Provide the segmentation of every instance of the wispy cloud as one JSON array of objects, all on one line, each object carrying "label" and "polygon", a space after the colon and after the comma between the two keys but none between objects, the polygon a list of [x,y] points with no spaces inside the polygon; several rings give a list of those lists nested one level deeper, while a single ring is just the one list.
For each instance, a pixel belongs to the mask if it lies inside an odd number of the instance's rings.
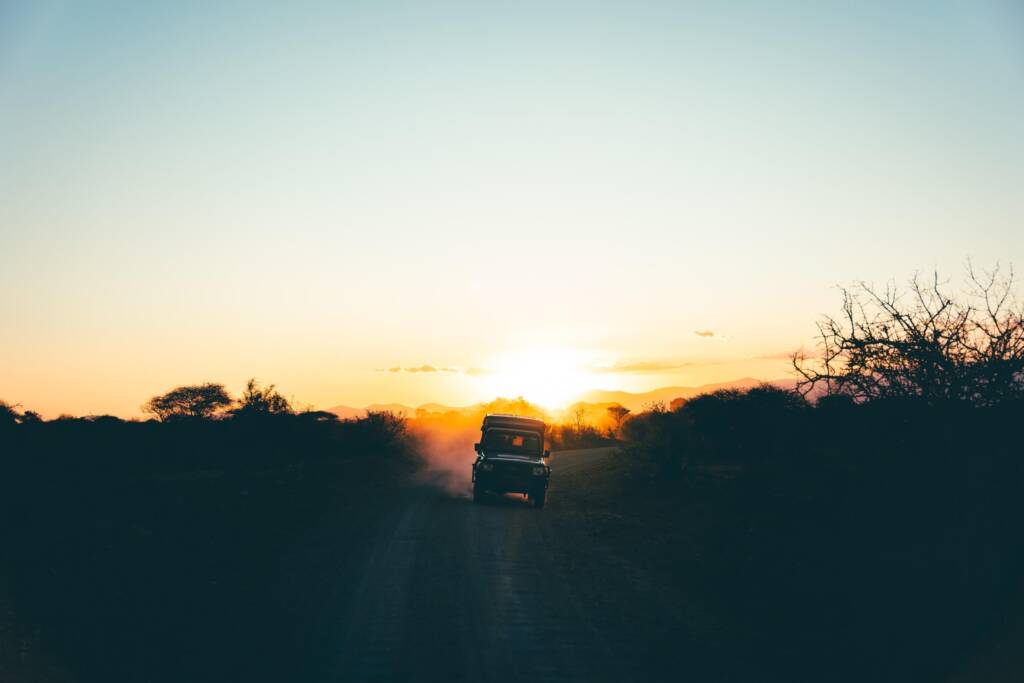
[{"label": "wispy cloud", "polygon": [[716,336],[715,332],[711,330],[694,330],[694,334],[700,337],[711,338]]},{"label": "wispy cloud", "polygon": [[424,364],[419,366],[405,367],[400,366],[390,367],[386,369],[381,368],[376,370],[378,372],[399,373],[403,372],[408,373],[453,373],[458,372],[458,368],[448,367],[438,367],[428,364]]},{"label": "wispy cloud", "polygon": [[676,371],[692,367],[700,363],[690,361],[636,361],[616,363],[611,365],[594,365],[589,367],[590,371],[597,373],[632,373],[636,374],[653,373],[662,373]]},{"label": "wispy cloud", "polygon": [[474,367],[470,367],[464,371],[466,375],[475,377],[478,376],[485,376],[494,374],[494,370],[488,368]]},{"label": "wispy cloud", "polygon": [[759,360],[790,360],[793,355],[793,351],[787,351],[783,352],[779,352],[761,355],[756,357]]}]

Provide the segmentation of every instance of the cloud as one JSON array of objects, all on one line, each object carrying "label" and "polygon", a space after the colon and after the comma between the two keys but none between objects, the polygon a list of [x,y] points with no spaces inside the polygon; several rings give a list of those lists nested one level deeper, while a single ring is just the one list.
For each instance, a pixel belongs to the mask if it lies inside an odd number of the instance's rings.
[{"label": "cloud", "polygon": [[397,366],[384,369],[377,369],[376,372],[401,373],[399,372],[414,373],[435,373],[439,372],[446,373],[453,373],[458,372],[458,368],[443,366],[445,367],[438,367],[428,364],[424,364],[419,366],[405,367]]},{"label": "cloud", "polygon": [[677,361],[673,362],[655,361],[635,361],[637,362],[620,363],[616,363],[610,366],[604,366],[596,365],[589,368],[592,372],[599,373],[633,373],[637,374],[648,373],[662,373],[676,371],[692,367],[699,364],[694,362],[681,362]]},{"label": "cloud", "polygon": [[437,369],[433,366],[425,364],[417,367],[408,367],[404,368],[405,372],[414,373],[432,373],[437,372]]},{"label": "cloud", "polygon": [[790,360],[794,354],[791,350],[786,352],[781,352],[761,355],[756,357],[756,359],[761,360]]},{"label": "cloud", "polygon": [[715,332],[711,330],[695,330],[694,333],[695,335],[706,338],[710,338],[715,336]]},{"label": "cloud", "polygon": [[494,374],[494,370],[486,368],[470,367],[464,371],[466,375],[471,376],[485,376]]}]

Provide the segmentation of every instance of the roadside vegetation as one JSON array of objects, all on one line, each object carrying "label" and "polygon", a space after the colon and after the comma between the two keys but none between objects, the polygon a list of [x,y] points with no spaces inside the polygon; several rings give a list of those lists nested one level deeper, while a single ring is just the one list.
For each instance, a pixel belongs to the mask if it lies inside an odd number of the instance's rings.
[{"label": "roadside vegetation", "polygon": [[355,542],[379,497],[387,496],[414,467],[404,417],[374,412],[359,420],[340,421],[331,412],[297,411],[273,388],[250,382],[243,396],[234,401],[219,384],[180,387],[147,402],[145,408],[154,418],[143,422],[100,416],[48,420],[9,404],[0,404],[0,510],[3,545],[0,563],[4,607],[16,617],[4,637],[21,651],[0,659],[0,673],[14,680],[53,679],[55,674],[29,670],[41,660],[74,672],[73,680],[207,680],[288,679],[303,666],[295,638],[298,617],[282,595],[282,566],[295,543],[333,507],[351,521],[351,535],[343,543]]},{"label": "roadside vegetation", "polygon": [[747,391],[721,391],[649,410],[626,419],[622,431],[628,442],[611,492],[584,504],[617,509],[646,531],[639,533],[625,521],[602,522],[606,542],[634,560],[642,560],[715,603],[710,611],[727,622],[737,667],[742,659],[765,680],[936,680],[960,666],[971,653],[998,639],[1020,613],[1024,552],[1018,521],[1024,518],[1024,462],[1018,421],[1024,413],[1024,325],[1021,308],[1012,299],[1012,278],[969,274],[968,295],[954,297],[937,277],[879,291],[865,285],[843,292],[843,316],[821,322],[820,348],[793,356],[802,380],[794,392],[767,385]]}]

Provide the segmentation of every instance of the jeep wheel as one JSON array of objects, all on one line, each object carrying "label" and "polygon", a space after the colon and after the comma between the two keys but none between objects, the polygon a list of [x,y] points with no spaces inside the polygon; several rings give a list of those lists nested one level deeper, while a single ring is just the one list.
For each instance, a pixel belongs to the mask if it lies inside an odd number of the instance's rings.
[{"label": "jeep wheel", "polygon": [[535,492],[530,495],[530,499],[532,502],[535,508],[543,508],[545,504],[546,492],[543,488],[540,490]]},{"label": "jeep wheel", "polygon": [[478,484],[474,484],[473,489],[473,502],[478,503],[482,502],[483,498],[483,491]]}]

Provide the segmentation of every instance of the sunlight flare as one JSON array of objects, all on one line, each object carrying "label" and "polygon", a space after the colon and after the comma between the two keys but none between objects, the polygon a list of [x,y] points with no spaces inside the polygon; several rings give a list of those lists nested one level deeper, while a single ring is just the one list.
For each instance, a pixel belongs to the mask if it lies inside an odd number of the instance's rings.
[{"label": "sunlight flare", "polygon": [[585,390],[592,387],[594,378],[588,368],[591,359],[587,353],[578,350],[562,348],[536,348],[503,353],[494,358],[491,364],[494,372],[483,378],[489,395],[512,397],[520,396],[549,408],[563,407],[578,397]]}]

